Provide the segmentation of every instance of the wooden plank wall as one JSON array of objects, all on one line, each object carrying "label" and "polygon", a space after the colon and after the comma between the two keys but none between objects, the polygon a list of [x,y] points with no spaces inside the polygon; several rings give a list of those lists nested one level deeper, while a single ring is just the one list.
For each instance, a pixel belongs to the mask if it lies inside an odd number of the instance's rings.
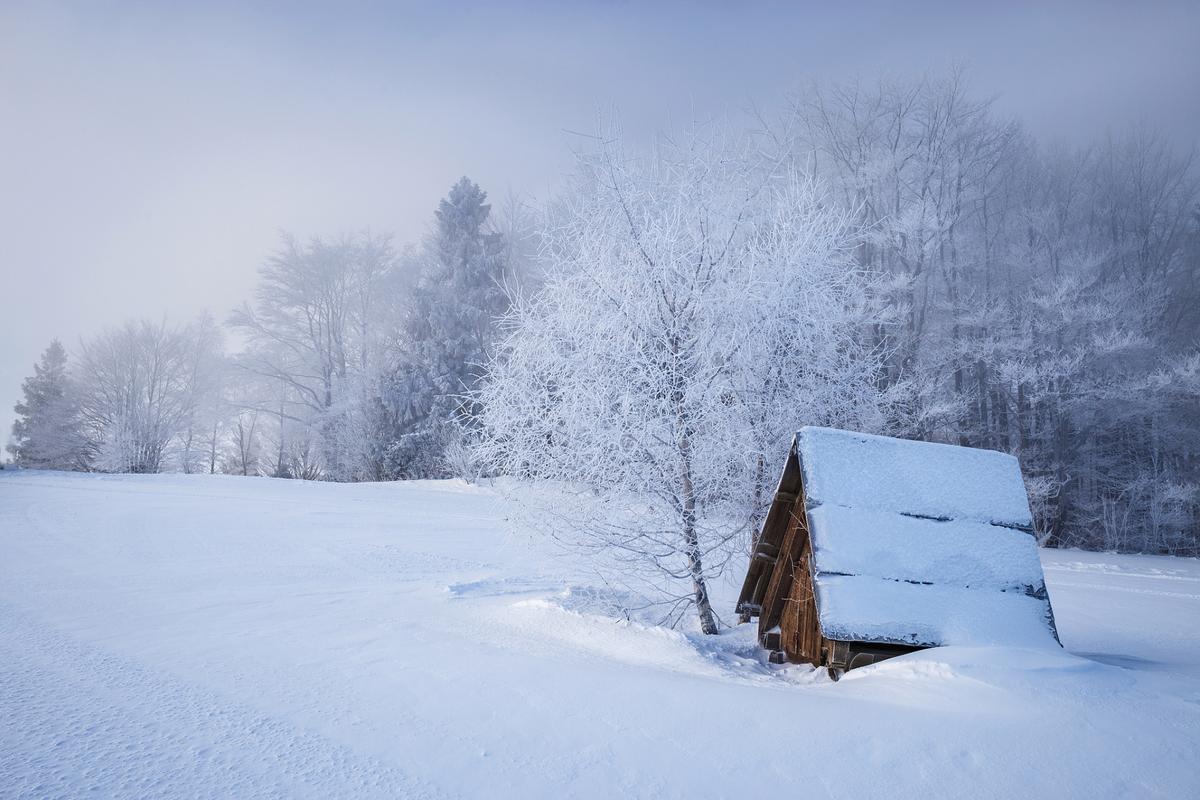
[{"label": "wooden plank wall", "polygon": [[811,546],[806,535],[804,545],[794,569],[794,576],[781,619],[781,646],[791,662],[807,662],[819,666],[822,662],[824,639],[820,629],[813,582],[810,565],[811,557]]},{"label": "wooden plank wall", "polygon": [[780,546],[779,552],[764,595],[759,620],[759,640],[764,642],[766,633],[780,623],[785,604],[791,589],[796,567],[801,554],[809,539],[803,498],[797,498],[791,507],[786,531]]}]

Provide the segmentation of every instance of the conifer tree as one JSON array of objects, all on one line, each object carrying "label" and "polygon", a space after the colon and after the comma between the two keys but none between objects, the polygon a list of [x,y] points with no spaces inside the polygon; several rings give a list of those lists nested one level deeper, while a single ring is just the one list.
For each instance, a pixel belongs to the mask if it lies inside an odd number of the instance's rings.
[{"label": "conifer tree", "polygon": [[495,338],[496,322],[508,311],[503,235],[488,228],[491,209],[486,192],[465,176],[454,185],[435,213],[436,225],[411,299],[406,333],[408,355],[393,382],[388,404],[404,428],[392,449],[396,472],[411,478],[445,474],[444,448],[478,415],[469,398],[475,393]]},{"label": "conifer tree", "polygon": [[34,374],[22,382],[23,400],[13,407],[19,417],[13,424],[11,441],[7,448],[18,465],[30,468],[72,470],[86,469],[88,465],[86,441],[83,435],[71,380],[67,368],[67,353],[56,338],[49,345],[34,368]]}]

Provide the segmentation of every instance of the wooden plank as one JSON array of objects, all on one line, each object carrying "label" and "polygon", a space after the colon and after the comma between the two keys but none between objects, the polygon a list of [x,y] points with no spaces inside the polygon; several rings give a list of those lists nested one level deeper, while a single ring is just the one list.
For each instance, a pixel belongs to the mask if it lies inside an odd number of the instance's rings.
[{"label": "wooden plank", "polygon": [[779,545],[761,541],[755,550],[755,555],[760,555],[772,558],[773,559],[778,556],[779,550]]},{"label": "wooden plank", "polygon": [[781,630],[780,641],[782,649],[792,661],[800,660],[798,656],[800,623],[801,617],[801,604],[793,595],[798,585],[798,581],[793,580],[792,589],[784,603],[779,625]]},{"label": "wooden plank", "polygon": [[821,637],[811,567],[811,542],[805,548],[798,566],[797,582],[801,587],[801,591],[797,593],[802,603],[801,618],[801,643],[800,654],[803,660],[818,666],[821,656]]},{"label": "wooden plank", "polygon": [[836,640],[828,640],[827,662],[827,666],[844,670],[848,666],[849,656],[849,642]]},{"label": "wooden plank", "polygon": [[778,555],[780,542],[785,536],[787,525],[787,508],[773,504],[769,512],[764,525],[761,538],[756,542],[749,568],[738,599],[738,607],[743,607],[749,604],[762,605],[762,593],[766,587],[766,581],[762,578],[769,578],[775,559]]},{"label": "wooden plank", "polygon": [[747,608],[751,605],[760,606],[755,588],[762,576],[770,567],[769,563],[758,559],[752,558],[748,567],[747,574],[740,592],[737,605],[738,613],[744,615],[743,608]]},{"label": "wooden plank", "polygon": [[760,641],[766,632],[778,624],[784,599],[790,586],[791,560],[788,555],[791,543],[794,539],[797,525],[793,517],[786,529],[781,549],[781,557],[777,559],[769,579],[762,601],[762,611],[759,618],[759,629]]},{"label": "wooden plank", "polygon": [[793,572],[793,579],[780,624],[783,648],[791,661],[811,663],[819,667],[822,663],[821,638],[810,565],[811,559],[811,543],[805,535]]},{"label": "wooden plank", "polygon": [[790,509],[787,529],[780,547],[780,554],[776,561],[761,604],[762,610],[759,619],[759,632],[760,638],[769,630],[778,624],[791,584],[796,557],[808,535],[802,499]]}]

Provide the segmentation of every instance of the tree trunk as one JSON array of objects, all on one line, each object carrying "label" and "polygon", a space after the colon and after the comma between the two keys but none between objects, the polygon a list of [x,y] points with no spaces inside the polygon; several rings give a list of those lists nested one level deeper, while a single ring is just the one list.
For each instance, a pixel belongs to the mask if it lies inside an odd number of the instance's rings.
[{"label": "tree trunk", "polygon": [[696,526],[696,502],[691,470],[690,447],[690,435],[686,432],[680,441],[681,466],[683,534],[685,546],[685,553],[693,586],[694,598],[703,633],[711,635],[718,633],[718,626],[711,605],[704,576],[701,553]]},{"label": "tree trunk", "polygon": [[[750,523],[751,527],[751,535],[749,552],[753,553],[757,545],[765,515],[763,511],[763,499],[765,492],[764,482],[765,478],[765,457],[761,452],[756,459],[754,478],[753,495]],[[750,623],[751,616],[749,612],[741,612],[738,617],[739,624]]]},{"label": "tree trunk", "polygon": [[212,435],[210,440],[209,455],[209,474],[215,474],[215,466],[217,454],[218,430],[218,423],[214,423]]},{"label": "tree trunk", "polygon": [[754,477],[752,514],[750,522],[751,530],[750,553],[757,546],[758,540],[764,520],[764,497],[766,490],[764,483],[765,479],[765,456],[760,452],[756,458]]},{"label": "tree trunk", "polygon": [[718,626],[712,609],[705,582],[697,538],[694,527],[687,536],[687,556],[689,569],[692,579],[695,602],[703,633],[710,635],[718,633]]}]

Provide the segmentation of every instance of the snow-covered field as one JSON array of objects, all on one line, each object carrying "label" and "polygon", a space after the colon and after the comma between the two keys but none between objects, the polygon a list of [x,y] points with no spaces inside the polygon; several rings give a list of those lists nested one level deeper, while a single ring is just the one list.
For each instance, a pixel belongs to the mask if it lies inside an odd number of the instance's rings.
[{"label": "snow-covered field", "polygon": [[[1200,561],[1048,551],[1041,554],[1065,652],[939,648],[852,672],[838,683],[803,667],[774,668],[761,663],[749,625],[709,638],[614,620],[603,613],[604,585],[579,565],[504,532],[501,507],[491,491],[452,482],[341,485],[208,476],[123,477],[0,471],[0,796],[7,797],[867,797],[1200,797]],[[726,620],[740,574],[717,592]]]}]

